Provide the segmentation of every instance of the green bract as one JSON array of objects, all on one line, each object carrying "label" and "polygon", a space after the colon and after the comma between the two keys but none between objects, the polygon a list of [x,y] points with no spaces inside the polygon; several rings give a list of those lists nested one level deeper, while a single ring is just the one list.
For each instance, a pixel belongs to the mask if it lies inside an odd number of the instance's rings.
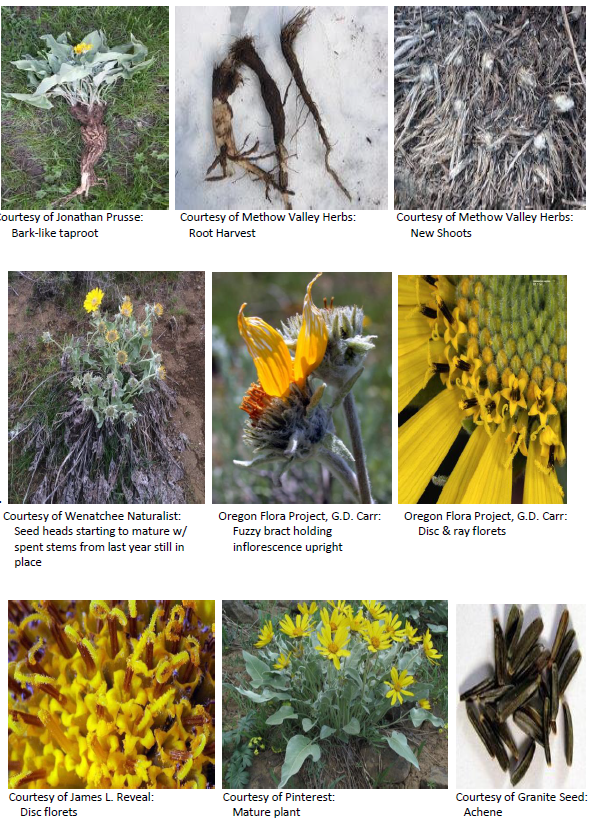
[{"label": "green bract", "polygon": [[107,45],[104,32],[95,30],[84,37],[82,43],[92,47],[79,55],[68,41],[70,33],[62,33],[56,40],[50,33],[41,37],[48,50],[35,57],[24,55],[23,59],[12,62],[17,68],[26,72],[29,87],[35,91],[31,93],[4,93],[9,97],[26,102],[39,108],[52,109],[51,97],[64,97],[70,105],[81,103],[90,106],[101,101],[106,90],[120,78],[127,79],[140,69],[146,68],[152,64],[153,58],[146,60],[148,49],[130,33],[130,43],[111,47]]}]

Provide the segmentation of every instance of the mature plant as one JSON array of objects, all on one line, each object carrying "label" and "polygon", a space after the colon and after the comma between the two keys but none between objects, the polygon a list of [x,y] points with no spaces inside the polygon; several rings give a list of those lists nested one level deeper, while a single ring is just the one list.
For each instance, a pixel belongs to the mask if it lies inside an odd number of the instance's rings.
[{"label": "mature plant", "polygon": [[400,726],[408,719],[415,728],[427,720],[435,727],[444,727],[444,722],[430,711],[431,682],[416,680],[417,672],[442,658],[432,643],[430,629],[422,634],[408,622],[404,623],[381,601],[347,602],[339,599],[320,609],[316,602],[299,605],[299,614],[294,618],[287,614],[276,630],[271,620],[264,624],[255,647],[261,650],[258,657],[246,650],[242,652],[252,689],[234,686],[235,690],[257,704],[269,704],[274,710],[265,721],[269,726],[281,727],[286,749],[279,787],[284,787],[309,756],[314,762],[319,761],[323,747],[331,742],[347,744],[350,739],[362,739],[381,749],[386,745],[417,768],[419,762]]},{"label": "mature plant", "polygon": [[81,123],[81,133],[85,147],[81,161],[81,185],[64,199],[64,203],[79,195],[87,197],[91,187],[101,182],[94,173],[95,165],[107,147],[107,131],[103,121],[106,104],[106,94],[119,79],[129,79],[138,70],[148,68],[153,62],[153,58],[146,59],[148,49],[130,33],[130,42],[112,47],[108,46],[104,32],[94,31],[85,36],[81,43],[73,46],[68,42],[69,34],[64,32],[55,39],[50,33],[41,37],[48,49],[34,57],[28,54],[13,63],[18,69],[26,72],[28,85],[33,91],[29,93],[5,93],[7,97],[13,98],[43,109],[52,109],[51,98],[62,97],[68,102],[72,116]]}]

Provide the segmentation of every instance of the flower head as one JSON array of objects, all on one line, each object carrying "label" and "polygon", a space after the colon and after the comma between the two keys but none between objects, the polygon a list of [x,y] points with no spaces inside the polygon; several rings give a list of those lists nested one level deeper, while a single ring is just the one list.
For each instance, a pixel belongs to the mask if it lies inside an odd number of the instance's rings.
[{"label": "flower head", "polygon": [[245,317],[243,313],[246,303],[241,306],[238,317],[239,331],[255,364],[260,384],[265,394],[271,397],[284,397],[293,382],[302,388],[307,378],[320,363],[323,358],[327,342],[327,331],[321,314],[312,301],[311,288],[320,274],[308,284],[303,307],[303,317],[296,347],[294,364],[287,346],[280,333],[259,317]]},{"label": "flower head", "polygon": [[111,404],[106,406],[104,410],[104,414],[105,418],[111,420],[115,420],[119,413],[119,408],[115,405]]},{"label": "flower head", "polygon": [[163,306],[159,303],[157,303],[153,305],[153,311],[157,317],[161,317],[163,314],[164,310]]},{"label": "flower head", "polygon": [[116,357],[118,364],[122,366],[128,363],[128,355],[126,351],[121,350],[117,353]]},{"label": "flower head", "polygon": [[164,365],[159,365],[157,372],[158,378],[163,381],[166,377],[167,373],[166,374],[166,369]]},{"label": "flower head", "polygon": [[105,337],[107,343],[116,343],[119,339],[119,335],[118,331],[114,329],[111,329],[106,332]]},{"label": "flower head", "polygon": [[83,54],[91,50],[92,50],[93,46],[94,45],[82,42],[73,47],[74,53],[78,55]]},{"label": "flower head", "polygon": [[309,627],[309,615],[297,615],[294,621],[287,613],[284,619],[280,621],[280,628],[283,633],[292,638],[300,638],[310,636],[311,630]]},{"label": "flower head", "polygon": [[307,606],[306,602],[298,604],[298,609],[301,614],[306,614],[312,617],[317,611],[318,607],[315,601],[312,601],[310,605],[311,606]]},{"label": "flower head", "polygon": [[144,324],[143,324],[139,326],[138,331],[143,338],[145,338],[149,337],[150,333],[150,329],[148,325]]},{"label": "flower head", "polygon": [[129,428],[130,428],[136,423],[137,419],[137,415],[136,411],[129,410],[125,413],[123,417],[124,424]]},{"label": "flower head", "polygon": [[422,636],[417,634],[417,628],[412,627],[411,623],[408,620],[403,631],[404,636],[407,638],[408,642],[412,645],[422,641]]},{"label": "flower head", "polygon": [[9,601],[9,787],[29,789],[110,789],[205,788],[213,784],[215,726],[208,708],[214,700],[214,640],[206,601],[84,601]]},{"label": "flower head", "polygon": [[427,711],[431,709],[431,705],[428,699],[423,698],[418,701],[418,703],[419,707]]},{"label": "flower head", "polygon": [[391,682],[387,681],[383,682],[391,688],[386,694],[386,698],[391,698],[391,706],[395,705],[396,703],[403,704],[405,699],[401,696],[413,696],[413,692],[408,691],[406,687],[414,683],[414,678],[407,673],[407,670],[402,670],[400,674],[394,666],[391,670]]},{"label": "flower head", "polygon": [[98,310],[101,304],[104,295],[103,291],[96,287],[87,294],[83,305],[85,310],[89,313]]},{"label": "flower head", "polygon": [[[413,503],[438,497],[438,504],[502,504],[514,501],[537,504],[561,504],[565,497],[555,472],[565,454],[564,443],[554,450],[550,469],[542,469],[536,460],[537,444],[530,462],[528,449],[551,418],[559,415],[561,444],[566,431],[567,389],[567,321],[566,276],[483,276],[403,275],[399,277],[398,335],[399,363],[398,411],[413,408],[399,429],[399,503]],[[444,460],[453,470],[440,486],[430,485]],[[458,454],[458,435],[466,436],[464,449]],[[453,450],[456,461],[446,456]],[[529,457],[526,465],[519,454]]]},{"label": "flower head", "polygon": [[394,641],[401,641],[404,637],[404,631],[400,627],[402,626],[402,622],[398,620],[399,615],[389,612],[382,616],[385,630]]},{"label": "flower head", "polygon": [[43,343],[48,344],[52,342],[52,337],[50,332],[49,331],[45,331],[42,335],[42,339]]},{"label": "flower head", "polygon": [[274,669],[279,670],[283,670],[287,668],[290,664],[290,655],[286,655],[281,653],[277,659],[275,664],[273,666]]},{"label": "flower head", "polygon": [[326,625],[334,632],[341,626],[345,626],[348,627],[348,620],[347,615],[343,614],[336,608],[333,609],[330,616],[327,608],[321,608],[320,613],[321,621]]},{"label": "flower head", "polygon": [[441,658],[443,654],[438,654],[437,650],[433,646],[431,635],[428,629],[423,636],[423,646],[425,655],[427,659],[431,662]]},{"label": "flower head", "polygon": [[348,643],[349,639],[349,631],[347,625],[341,625],[334,633],[328,624],[323,623],[322,628],[318,635],[319,644],[315,648],[319,651],[321,655],[331,660],[336,669],[340,671],[340,658],[349,657],[351,652],[344,648]]},{"label": "flower head", "polygon": [[375,621],[371,622],[367,621],[366,627],[362,631],[362,637],[367,642],[369,651],[373,652],[377,652],[381,650],[388,649],[392,643],[392,639],[390,635],[385,629],[384,625],[379,621]]},{"label": "flower head", "polygon": [[125,296],[123,301],[119,308],[120,314],[128,318],[132,316],[133,310],[133,305],[131,301],[129,296]]},{"label": "flower head", "polygon": [[267,646],[272,640],[274,636],[274,631],[273,626],[271,621],[267,621],[262,628],[260,632],[258,640],[255,644],[255,648],[261,648]]},{"label": "flower head", "polygon": [[373,619],[376,620],[380,619],[387,614],[387,610],[385,606],[380,601],[370,600],[363,600],[362,602]]}]

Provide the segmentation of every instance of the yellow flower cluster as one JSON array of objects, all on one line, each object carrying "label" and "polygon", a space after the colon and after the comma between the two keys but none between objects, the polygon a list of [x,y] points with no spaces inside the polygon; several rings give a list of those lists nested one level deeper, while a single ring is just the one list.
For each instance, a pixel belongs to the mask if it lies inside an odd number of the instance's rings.
[{"label": "yellow flower cluster", "polygon": [[118,789],[203,788],[214,787],[214,601],[120,601],[9,601],[9,726],[8,749],[9,787],[34,789],[57,788]]},{"label": "yellow flower cluster", "polygon": [[73,47],[74,53],[78,55],[83,54],[93,49],[93,44],[89,44],[82,42]]},{"label": "yellow flower cluster", "polygon": [[[352,605],[345,601],[327,601],[332,611],[327,608],[319,609],[321,628],[317,633],[319,644],[315,648],[323,656],[330,660],[338,671],[341,667],[341,658],[350,657],[350,651],[346,648],[353,633],[357,633],[366,643],[369,651],[373,653],[388,649],[394,644],[405,641],[411,646],[421,642],[425,656],[432,664],[443,656],[434,647],[429,629],[421,636],[408,620],[404,626],[398,615],[391,612],[379,601],[363,600],[362,604],[367,612],[366,616],[361,607],[356,613]],[[313,601],[308,608],[306,603],[298,604],[299,613],[294,619],[288,614],[279,622],[280,629],[285,635],[294,640],[309,637],[314,630],[312,617],[318,610],[317,602]],[[258,649],[271,644],[275,634],[272,622],[268,621],[264,625],[255,644]],[[284,669],[290,667],[290,656],[281,655],[273,668]]]}]

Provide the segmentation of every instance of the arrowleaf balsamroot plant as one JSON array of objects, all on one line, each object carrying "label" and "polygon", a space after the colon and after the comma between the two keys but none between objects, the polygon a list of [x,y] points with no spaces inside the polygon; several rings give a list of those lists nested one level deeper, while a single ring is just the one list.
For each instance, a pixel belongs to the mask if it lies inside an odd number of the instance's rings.
[{"label": "arrowleaf balsamroot plant", "polygon": [[45,42],[46,50],[35,57],[27,54],[12,64],[27,74],[27,81],[32,93],[5,93],[7,97],[22,101],[38,108],[52,109],[51,98],[62,97],[67,102],[71,115],[80,123],[84,148],[81,160],[81,182],[78,188],[58,203],[64,204],[78,196],[88,197],[90,188],[102,182],[95,175],[95,166],[107,147],[107,130],[103,121],[107,100],[107,94],[118,80],[131,78],[135,72],[149,67],[153,62],[152,58],[146,60],[148,49],[130,33],[130,42],[112,47],[108,46],[104,32],[95,30],[84,37],[83,41],[73,46],[68,41],[69,34],[65,32],[54,38],[50,33],[40,37]]},{"label": "arrowleaf balsamroot plant", "polygon": [[214,786],[214,601],[9,601],[8,728],[9,789],[73,788],[78,789],[202,789]]},{"label": "arrowleaf balsamroot plant", "polygon": [[528,504],[560,504],[566,499],[557,472],[566,461],[567,369],[567,323],[566,276],[495,275],[487,276],[400,275],[398,307],[398,411],[405,409],[421,393],[418,411],[399,428],[399,503],[417,503],[463,427],[472,434],[439,496],[438,503],[499,504],[522,502]]},{"label": "arrowleaf balsamroot plant", "polygon": [[444,727],[444,722],[430,711],[432,683],[417,679],[418,673],[435,675],[435,667],[442,655],[437,651],[428,628],[423,634],[379,601],[328,601],[326,606],[314,601],[310,606],[301,603],[296,618],[286,614],[275,629],[272,620],[265,623],[256,642],[257,656],[246,650],[242,652],[252,688],[231,687],[257,705],[269,705],[271,715],[265,720],[268,726],[281,728],[286,747],[279,787],[284,787],[290,778],[299,771],[307,758],[318,762],[326,745],[348,744],[351,739],[361,739],[380,749],[386,746],[418,768],[418,760],[400,726],[404,721],[418,727],[426,720],[436,727]]},{"label": "arrowleaf balsamroot plant", "polygon": [[[258,317],[245,317],[243,304],[239,310],[238,327],[256,367],[259,381],[251,385],[240,407],[250,416],[244,430],[244,441],[254,449],[254,460],[235,463],[247,467],[278,461],[282,463],[281,472],[293,463],[315,459],[328,468],[358,502],[371,503],[372,497],[359,419],[352,389],[364,369],[364,361],[369,350],[373,349],[375,336],[363,336],[363,313],[362,308],[333,306],[316,307],[312,298],[312,286],[322,274],[318,274],[307,286],[302,313],[284,321],[280,332]],[[341,405],[344,411],[351,439],[351,450],[335,435],[332,415]],[[335,387],[334,397],[327,407],[321,404],[327,385]],[[310,381],[316,377],[322,383],[315,389]]]}]

